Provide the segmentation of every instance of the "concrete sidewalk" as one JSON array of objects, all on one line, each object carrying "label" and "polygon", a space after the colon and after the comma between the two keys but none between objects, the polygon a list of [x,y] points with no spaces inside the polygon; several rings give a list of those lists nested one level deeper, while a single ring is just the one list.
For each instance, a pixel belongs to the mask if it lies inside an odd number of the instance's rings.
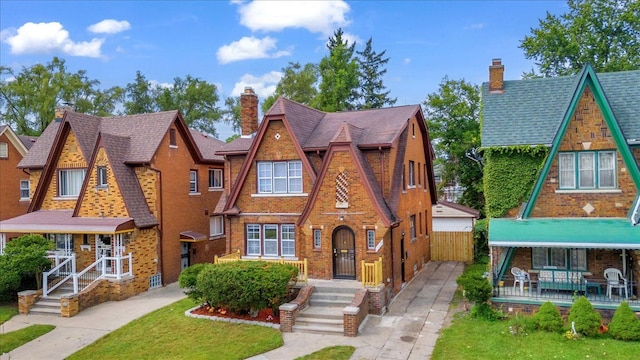
[{"label": "concrete sidewalk", "polygon": [[89,308],[70,318],[65,318],[47,315],[17,315],[0,326],[0,333],[5,333],[36,324],[49,324],[57,326],[54,330],[6,354],[0,355],[0,360],[27,360],[41,359],[52,360],[63,359],[108,333],[148,313],[186,297],[183,291],[176,282],[165,287],[151,290],[125,300],[108,302]]},{"label": "concrete sidewalk", "polygon": [[[369,316],[361,327],[359,335],[353,338],[336,335],[324,335],[297,333],[283,333],[284,346],[266,353],[250,358],[254,360],[286,360],[309,354],[325,347],[340,345],[350,345],[357,348],[351,359],[387,359],[398,360],[429,359],[449,307],[450,302],[457,286],[455,280],[462,272],[465,264],[454,262],[429,262],[418,274],[394,299],[383,316]],[[108,333],[150,312],[184,298],[184,292],[174,283],[162,288],[153,290],[119,302],[107,302],[83,311],[71,318],[40,315],[19,315],[0,326],[0,333],[5,333],[34,324],[51,324],[57,326],[54,330],[6,354],[0,355],[0,360],[63,359]]]},{"label": "concrete sidewalk", "polygon": [[316,351],[326,347],[338,345],[350,345],[357,348],[351,359],[424,360],[430,358],[454,293],[457,287],[456,280],[464,268],[464,264],[456,262],[432,262],[427,264],[410,283],[406,285],[391,303],[386,314],[379,316],[369,315],[357,337],[351,338],[338,335],[324,335],[297,333],[283,333],[284,346],[266,353],[250,358],[250,360],[280,360],[293,359]]}]

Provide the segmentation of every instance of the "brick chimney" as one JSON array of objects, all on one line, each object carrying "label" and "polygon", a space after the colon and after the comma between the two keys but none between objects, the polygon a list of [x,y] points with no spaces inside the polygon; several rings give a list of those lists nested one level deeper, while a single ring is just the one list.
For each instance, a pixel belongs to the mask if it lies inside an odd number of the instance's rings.
[{"label": "brick chimney", "polygon": [[504,91],[504,65],[502,65],[500,58],[496,58],[492,60],[492,64],[489,68],[489,93],[495,93],[502,94]]},{"label": "brick chimney", "polygon": [[55,109],[55,116],[54,118],[55,122],[60,122],[63,117],[65,112],[68,111],[72,111],[72,109],[70,106],[66,105],[62,106],[57,106]]},{"label": "brick chimney", "polygon": [[257,131],[258,127],[258,98],[254,91],[251,87],[245,87],[244,91],[241,95],[241,137],[249,137]]}]

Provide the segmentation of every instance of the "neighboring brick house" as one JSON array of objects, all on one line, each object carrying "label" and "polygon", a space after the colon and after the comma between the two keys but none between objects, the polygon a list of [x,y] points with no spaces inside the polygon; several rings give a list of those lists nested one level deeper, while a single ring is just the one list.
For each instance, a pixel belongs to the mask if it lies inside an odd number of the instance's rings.
[{"label": "neighboring brick house", "polygon": [[[596,307],[607,308],[606,302],[619,302],[627,297],[624,290],[609,286],[604,275],[604,269],[613,268],[620,270],[627,282],[627,289],[632,306],[639,308],[637,282],[640,277],[640,196],[640,70],[597,74],[589,64],[576,76],[510,81],[503,81],[504,66],[496,58],[490,68],[490,81],[482,86],[483,117],[482,144],[487,154],[485,173],[485,194],[505,192],[505,198],[512,196],[514,187],[521,186],[523,178],[531,184],[520,205],[506,212],[505,218],[491,218],[489,224],[489,244],[492,250],[492,266],[496,282],[495,302],[515,302],[522,292],[510,293],[508,288],[514,278],[509,269],[516,267],[528,272],[532,281],[525,280],[525,285],[537,290],[520,299],[522,303],[549,301],[547,294],[554,297],[553,302],[570,304],[571,290],[587,294]],[[535,148],[546,148],[545,154],[527,175],[512,173],[505,165],[499,181],[495,181],[494,165],[508,157],[524,160],[524,154]],[[561,284],[555,275],[574,277],[573,288]],[[506,287],[498,287],[500,280],[506,280]],[[548,275],[554,276],[550,284]]]},{"label": "neighboring brick house", "polygon": [[432,165],[433,154],[421,108],[417,105],[349,112],[325,113],[283,98],[278,99],[258,125],[258,98],[248,87],[242,95],[242,136],[215,152],[225,157],[226,182],[230,185],[216,208],[216,213],[227,216],[227,253],[238,252],[245,258],[278,258],[308,260],[308,277],[318,279],[344,279],[361,280],[361,260],[370,263],[383,258],[383,281],[388,291],[396,292],[430,260],[429,233],[431,226],[431,206],[436,196]]},{"label": "neighboring brick house", "polygon": [[20,162],[35,141],[36,137],[18,135],[8,126],[4,125],[0,125],[0,220],[4,220],[10,218],[26,213],[29,205],[29,174],[24,172],[16,166]]},{"label": "neighboring brick house", "polygon": [[[116,273],[123,283],[113,287],[116,299],[145,291],[149,288],[177,281],[181,269],[193,263],[210,262],[215,255],[225,253],[222,217],[212,217],[213,208],[223,193],[223,158],[214,154],[223,142],[188,128],[179,112],[173,111],[126,116],[100,117],[66,111],[57,111],[55,121],[50,124],[19,164],[20,171],[30,174],[31,198],[27,214],[0,222],[0,238],[10,232],[43,234],[55,241],[57,253],[61,258],[74,256],[77,274],[90,266],[92,272],[106,270],[106,278]],[[132,270],[131,276],[120,276]],[[105,262],[98,263],[104,256]],[[54,284],[60,279],[52,279]]]}]

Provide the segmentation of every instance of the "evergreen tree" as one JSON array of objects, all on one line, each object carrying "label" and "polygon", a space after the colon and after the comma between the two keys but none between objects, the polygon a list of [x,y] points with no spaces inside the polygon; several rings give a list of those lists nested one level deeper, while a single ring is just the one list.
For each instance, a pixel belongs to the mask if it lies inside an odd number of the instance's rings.
[{"label": "evergreen tree", "polygon": [[372,49],[372,37],[367,42],[364,50],[356,53],[359,55],[358,61],[360,69],[360,95],[362,104],[358,105],[360,109],[372,109],[381,108],[385,105],[393,106],[398,98],[391,99],[389,96],[390,91],[384,91],[385,87],[382,80],[383,75],[388,71],[384,67],[388,62],[390,58],[383,58],[387,50],[377,53]]},{"label": "evergreen tree", "polygon": [[359,74],[358,63],[354,56],[355,43],[350,45],[347,39],[343,38],[344,33],[340,27],[329,40],[327,47],[331,53],[322,59],[319,66],[322,79],[320,86],[320,91],[316,99],[315,107],[323,111],[333,112],[338,111],[352,110],[356,108],[356,102],[358,95],[359,79]]}]

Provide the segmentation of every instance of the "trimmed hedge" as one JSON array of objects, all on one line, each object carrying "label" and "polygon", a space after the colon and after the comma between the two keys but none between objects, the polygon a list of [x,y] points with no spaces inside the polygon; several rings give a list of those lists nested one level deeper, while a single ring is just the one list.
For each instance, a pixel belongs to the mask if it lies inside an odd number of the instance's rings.
[{"label": "trimmed hedge", "polygon": [[626,341],[640,341],[640,321],[632,310],[627,302],[622,302],[615,312],[611,322],[609,324],[609,332],[614,339]]},{"label": "trimmed hedge", "polygon": [[260,261],[239,261],[237,262],[218,264],[204,267],[197,276],[197,289],[201,294],[204,301],[217,308],[224,308],[235,313],[254,313],[270,306],[276,313],[280,305],[286,302],[290,283],[298,276],[298,269],[291,265]]},{"label": "trimmed hedge", "polygon": [[540,307],[537,313],[533,316],[536,328],[545,331],[550,332],[554,332],[558,333],[562,331],[564,326],[564,321],[560,315],[558,310],[551,302],[547,301]]},{"label": "trimmed hedge", "polygon": [[198,276],[203,269],[208,266],[214,266],[213,264],[207,263],[199,263],[193,265],[186,268],[180,273],[179,280],[179,284],[180,288],[186,288],[185,293],[188,297],[197,302],[203,302],[203,296],[202,292],[198,289],[197,284],[197,280]]},{"label": "trimmed hedge", "polygon": [[601,316],[593,307],[589,300],[584,296],[580,296],[573,304],[570,309],[570,312],[568,318],[568,325],[571,326],[572,322],[575,322],[575,329],[577,333],[587,336],[593,336],[597,334],[601,324]]}]

